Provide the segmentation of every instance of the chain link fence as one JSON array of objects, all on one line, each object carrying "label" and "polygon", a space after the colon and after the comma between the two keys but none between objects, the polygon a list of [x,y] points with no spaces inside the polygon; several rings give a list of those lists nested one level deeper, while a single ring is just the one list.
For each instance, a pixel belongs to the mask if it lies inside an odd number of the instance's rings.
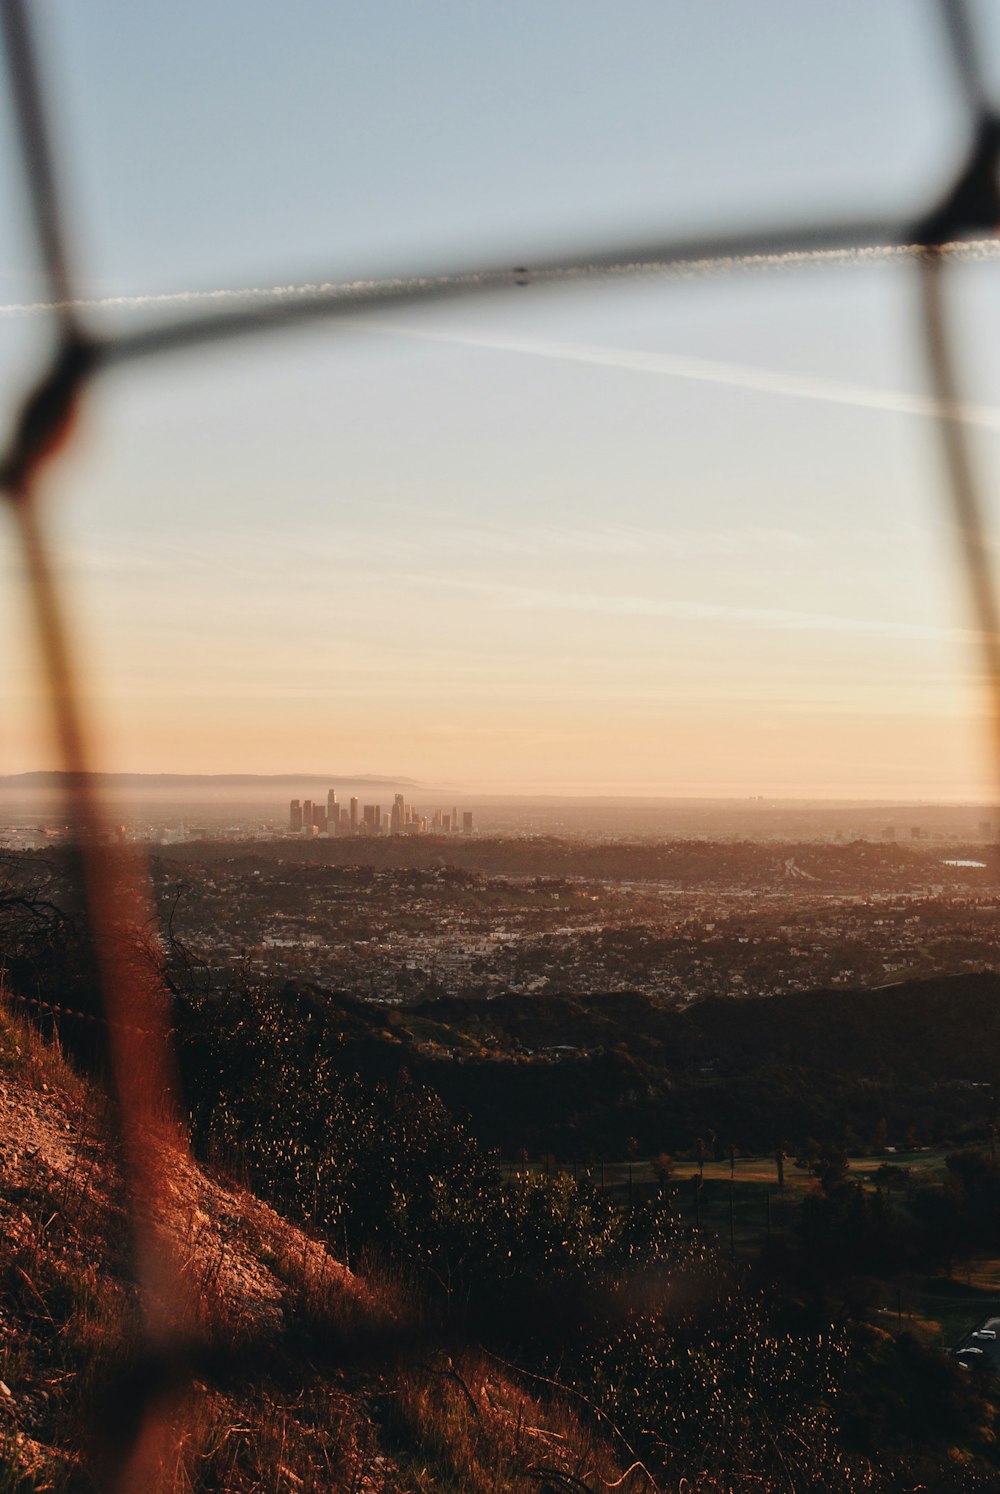
[{"label": "chain link fence", "polygon": [[358,319],[388,307],[447,301],[563,281],[623,277],[705,262],[736,266],[760,258],[867,249],[892,249],[918,266],[921,294],[913,312],[921,321],[947,482],[944,495],[959,539],[959,561],[975,620],[1000,783],[1000,609],[982,498],[962,411],[961,364],[949,301],[949,265],[962,257],[962,246],[1000,229],[1000,118],[990,102],[971,11],[961,0],[940,0],[945,56],[960,80],[967,126],[968,153],[948,190],[919,221],[850,220],[833,213],[825,221],[793,222],[696,237],[575,246],[533,265],[479,264],[435,274],[310,287],[107,334],[89,328],[77,290],[41,69],[27,0],[2,0],[3,44],[33,222],[37,258],[46,282],[56,347],[42,380],[26,393],[0,457],[0,488],[19,540],[44,667],[54,732],[69,791],[68,813],[79,837],[87,916],[98,960],[109,1061],[116,1096],[138,1284],[144,1305],[145,1365],[135,1387],[136,1407],[118,1440],[113,1489],[130,1494],[155,1488],[199,1352],[177,1326],[191,1321],[183,1266],[157,1220],[170,1205],[164,1188],[168,1160],[188,1150],[183,1125],[169,1098],[178,1091],[164,994],[150,965],[130,960],[117,933],[124,918],[149,927],[151,900],[147,874],[135,855],[113,845],[89,775],[96,766],[74,663],[74,626],[55,576],[38,500],[40,481],[54,457],[73,441],[85,391],[107,369],[293,326]]}]

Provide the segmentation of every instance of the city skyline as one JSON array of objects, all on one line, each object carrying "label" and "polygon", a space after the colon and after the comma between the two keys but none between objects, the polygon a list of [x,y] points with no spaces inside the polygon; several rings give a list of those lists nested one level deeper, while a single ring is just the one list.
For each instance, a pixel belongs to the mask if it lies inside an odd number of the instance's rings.
[{"label": "city skyline", "polygon": [[286,832],[291,835],[324,837],[390,835],[473,833],[473,811],[463,810],[460,821],[457,806],[447,812],[438,807],[432,810],[429,816],[407,802],[403,793],[395,793],[391,808],[384,812],[381,803],[362,803],[357,795],[351,795],[346,806],[339,803],[337,789],[329,788],[325,804],[318,800],[291,798]]}]

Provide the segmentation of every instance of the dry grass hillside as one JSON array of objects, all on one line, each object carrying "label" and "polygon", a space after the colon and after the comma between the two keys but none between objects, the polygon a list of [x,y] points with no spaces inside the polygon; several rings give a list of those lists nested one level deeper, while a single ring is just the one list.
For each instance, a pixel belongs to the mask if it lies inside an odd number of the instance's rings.
[{"label": "dry grass hillside", "polygon": [[[230,1180],[181,1161],[171,1165],[167,1220],[192,1288],[194,1365],[191,1390],[177,1403],[163,1490],[322,1491],[347,1494],[440,1490],[468,1494],[648,1487],[638,1469],[628,1476],[565,1400],[480,1353],[444,1343],[401,1284],[353,1273],[314,1240]],[[108,1486],[138,1379],[139,1305],[129,1270],[128,1231],[106,1096],[82,1079],[30,1028],[0,1005],[0,1494],[32,1490],[94,1491]]]}]

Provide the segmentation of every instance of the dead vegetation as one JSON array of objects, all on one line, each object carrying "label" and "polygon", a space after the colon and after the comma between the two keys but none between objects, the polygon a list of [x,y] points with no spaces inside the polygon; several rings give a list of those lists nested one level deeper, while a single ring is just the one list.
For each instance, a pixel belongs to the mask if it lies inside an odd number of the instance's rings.
[{"label": "dead vegetation", "polygon": [[[168,1452],[161,1488],[178,1493],[278,1494],[282,1490],[332,1494],[407,1494],[480,1494],[648,1487],[641,1473],[624,1479],[610,1454],[557,1396],[546,1400],[528,1392],[510,1372],[471,1352],[447,1354],[410,1288],[382,1271],[356,1275],[335,1259],[322,1240],[295,1228],[243,1188],[180,1161],[171,1170],[161,1227],[171,1231],[191,1290],[191,1320],[181,1326],[191,1346],[190,1381],[167,1396]],[[26,1024],[0,1007],[0,1494],[91,1494],[105,1485],[127,1436],[142,1381],[141,1309],[130,1271],[128,1218],[120,1188],[107,1101]]]}]

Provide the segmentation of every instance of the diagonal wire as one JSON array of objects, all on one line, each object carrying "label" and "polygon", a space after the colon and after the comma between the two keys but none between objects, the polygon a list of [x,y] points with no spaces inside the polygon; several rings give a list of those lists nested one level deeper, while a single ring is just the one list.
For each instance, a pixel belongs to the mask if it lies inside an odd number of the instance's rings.
[{"label": "diagonal wire", "polygon": [[924,342],[939,409],[937,424],[946,476],[945,490],[951,505],[958,546],[958,558],[980,646],[990,718],[995,785],[1000,803],[1000,600],[993,550],[988,532],[985,503],[969,437],[962,415],[955,341],[947,311],[945,272],[940,254],[931,247],[921,259],[920,280]]},{"label": "diagonal wire", "polygon": [[20,532],[29,594],[52,710],[54,733],[67,777],[68,809],[81,845],[84,899],[96,955],[128,1197],[133,1265],[143,1307],[146,1361],[150,1367],[150,1396],[131,1438],[123,1437],[115,1450],[115,1494],[144,1494],[155,1488],[159,1469],[165,1464],[166,1404],[179,1377],[184,1346],[180,1324],[189,1316],[189,1289],[168,1229],[170,1173],[186,1154],[186,1142],[176,1110],[177,1082],[164,990],[148,965],[135,959],[122,935],[122,924],[141,927],[150,917],[148,868],[133,854],[111,844],[108,824],[95,790],[86,722],[80,704],[70,637],[42,526],[34,487],[21,492],[14,510]]},{"label": "diagonal wire", "polygon": [[953,317],[949,315],[946,283],[947,265],[940,246],[959,217],[997,230],[1000,225],[1000,124],[990,105],[979,59],[981,50],[969,6],[961,0],[939,0],[952,56],[975,127],[976,141],[966,170],[927,227],[927,246],[919,259],[921,320],[925,350],[939,411],[937,425],[946,479],[945,492],[951,506],[958,547],[958,560],[979,642],[989,714],[994,786],[1000,803],[1000,593],[983,492],[969,434],[962,418],[960,380]]},{"label": "diagonal wire", "polygon": [[95,790],[87,722],[81,705],[71,637],[39,512],[38,494],[47,464],[72,435],[81,392],[93,366],[77,326],[44,107],[27,14],[22,0],[2,0],[3,37],[38,245],[57,310],[60,345],[49,374],[25,403],[11,450],[0,475],[17,522],[39,650],[47,679],[54,734],[67,777],[69,814],[81,843],[84,899],[96,955],[122,1149],[134,1269],[142,1304],[148,1382],[130,1433],[122,1431],[110,1453],[109,1480],[115,1494],[143,1494],[156,1488],[169,1461],[168,1412],[180,1392],[180,1326],[189,1298],[183,1272],[166,1224],[169,1218],[168,1173],[186,1145],[175,1107],[178,1091],[166,1019],[166,1003],[151,971],[136,960],[121,935],[122,921],[140,925],[149,917],[148,874],[111,845],[105,818]]},{"label": "diagonal wire", "polygon": [[63,336],[71,331],[74,323],[71,285],[49,133],[33,39],[23,0],[3,0],[0,16],[9,81],[18,123],[18,131],[41,258],[47,273],[52,299],[58,303]]},{"label": "diagonal wire", "polygon": [[981,49],[974,25],[969,5],[963,0],[938,0],[947,41],[956,73],[970,118],[975,121],[991,112],[987,88],[979,60]]}]

